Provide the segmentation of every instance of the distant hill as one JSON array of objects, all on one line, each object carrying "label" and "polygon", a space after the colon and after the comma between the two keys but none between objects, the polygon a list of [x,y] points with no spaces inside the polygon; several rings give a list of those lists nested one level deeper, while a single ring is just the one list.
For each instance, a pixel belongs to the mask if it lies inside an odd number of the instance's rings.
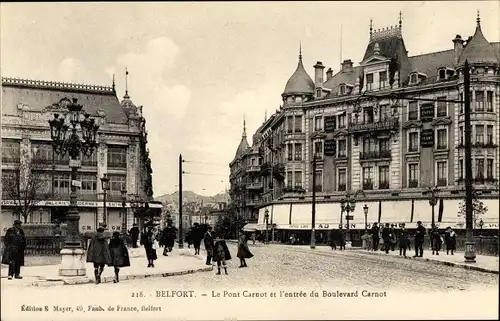
[{"label": "distant hill", "polygon": [[[222,193],[211,196],[207,196],[199,195],[191,191],[183,191],[183,203],[190,203],[192,202],[197,203],[201,203],[203,200],[203,204],[206,205],[215,204],[213,203],[228,201],[230,196],[226,193]],[[178,205],[179,196],[177,191],[170,194],[166,194],[159,196],[155,198],[156,201],[160,201],[163,203],[172,204]]]}]

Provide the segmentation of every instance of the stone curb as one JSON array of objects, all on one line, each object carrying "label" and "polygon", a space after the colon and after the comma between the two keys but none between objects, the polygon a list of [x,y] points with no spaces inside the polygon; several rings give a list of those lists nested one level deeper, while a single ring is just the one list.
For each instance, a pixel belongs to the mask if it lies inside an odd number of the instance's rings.
[{"label": "stone curb", "polygon": [[[410,259],[414,260],[430,262],[434,264],[444,265],[448,266],[457,267],[463,268],[469,270],[473,270],[482,272],[495,274],[499,274],[499,270],[490,269],[476,266],[465,264],[460,263],[443,261],[435,259],[425,258],[415,258],[411,256],[404,257],[402,256],[391,255],[389,256],[394,257],[402,259]],[[379,255],[377,256],[385,255],[385,253],[381,253],[365,251],[361,252],[364,253],[371,255]]]},{"label": "stone curb", "polygon": [[[213,266],[206,267],[172,272],[163,272],[142,274],[128,275],[124,275],[120,277],[120,281],[127,280],[131,280],[149,278],[153,278],[175,276],[182,275],[191,274],[199,272],[207,272],[213,270]],[[44,278],[37,280],[32,283],[33,286],[44,286],[67,285],[75,285],[95,283],[93,282],[95,281],[87,277],[74,278],[69,278],[65,279],[61,278]],[[115,276],[107,276],[101,278],[101,283],[112,283]]]}]

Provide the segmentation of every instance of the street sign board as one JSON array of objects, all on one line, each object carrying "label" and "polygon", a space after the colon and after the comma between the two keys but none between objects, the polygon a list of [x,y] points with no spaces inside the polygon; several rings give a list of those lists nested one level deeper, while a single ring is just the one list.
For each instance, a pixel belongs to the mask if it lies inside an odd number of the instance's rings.
[{"label": "street sign board", "polygon": [[77,168],[81,167],[81,161],[78,159],[70,159],[69,162],[69,166],[72,167],[77,167]]},{"label": "street sign board", "polygon": [[353,220],[353,215],[346,215],[346,220]]},{"label": "street sign board", "polygon": [[72,186],[80,187],[80,189],[82,185],[81,181],[76,180],[72,180]]}]

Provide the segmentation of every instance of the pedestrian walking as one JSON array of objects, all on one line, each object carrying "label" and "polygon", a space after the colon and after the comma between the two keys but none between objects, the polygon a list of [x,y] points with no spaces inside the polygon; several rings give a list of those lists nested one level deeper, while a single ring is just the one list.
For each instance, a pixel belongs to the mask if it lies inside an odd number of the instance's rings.
[{"label": "pedestrian walking", "polygon": [[390,232],[389,236],[390,248],[391,251],[395,251],[395,247],[397,242],[397,237],[396,233],[395,224],[391,224]]},{"label": "pedestrian walking", "polygon": [[168,256],[168,252],[171,252],[175,243],[175,239],[177,231],[175,227],[173,226],[172,225],[173,221],[168,221],[166,226],[163,230],[161,234],[159,245],[164,247],[163,254],[164,256]]},{"label": "pedestrian walking", "polygon": [[129,234],[131,235],[132,245],[133,248],[137,248],[138,246],[137,244],[139,239],[140,231],[136,223],[133,223],[133,227],[130,229]]},{"label": "pedestrian walking", "polygon": [[240,268],[245,267],[247,267],[246,259],[251,257],[252,259],[253,255],[250,251],[247,243],[247,239],[245,234],[241,230],[238,242],[238,249],[237,256],[240,260]]},{"label": "pedestrian walking", "polygon": [[89,246],[87,250],[87,255],[86,262],[93,263],[94,269],[95,283],[97,284],[101,283],[101,276],[103,272],[105,265],[111,266],[111,256],[109,246],[107,242],[106,238],[104,234],[106,225],[101,224],[92,238],[90,242]]},{"label": "pedestrian walking", "polygon": [[195,255],[199,255],[200,249],[201,241],[203,238],[203,232],[198,223],[194,223],[192,240],[195,251]]},{"label": "pedestrian walking", "polygon": [[342,229],[340,229],[338,234],[339,244],[340,250],[345,250],[346,243],[345,238],[344,230]]},{"label": "pedestrian walking", "polygon": [[406,253],[409,241],[408,236],[408,232],[406,228],[404,222],[401,226],[401,230],[399,232],[399,255],[402,256],[406,257]]},{"label": "pedestrian walking", "polygon": [[150,223],[147,223],[145,229],[142,234],[141,237],[141,243],[143,244],[148,262],[148,268],[154,268],[154,262],[157,258],[156,247],[157,242],[156,238],[156,234],[153,229],[154,226],[152,222],[148,222]]},{"label": "pedestrian walking", "polygon": [[225,241],[220,234],[216,234],[215,243],[213,249],[213,261],[217,263],[218,273],[217,271],[216,275],[220,275],[221,273],[221,265],[224,269],[224,271],[226,275],[228,275],[226,261],[231,260],[231,256],[229,250]]},{"label": "pedestrian walking", "polygon": [[387,255],[389,253],[390,245],[390,237],[391,233],[389,223],[386,223],[385,226],[382,231],[382,237],[384,244],[384,250]]},{"label": "pedestrian walking", "polygon": [[256,239],[256,233],[254,232],[253,231],[252,236],[253,245],[255,245]]},{"label": "pedestrian walking", "polygon": [[415,244],[414,245],[415,249],[415,253],[414,257],[423,257],[423,247],[426,231],[425,227],[423,227],[422,222],[418,220],[414,240]]},{"label": "pedestrian walking", "polygon": [[24,232],[21,227],[22,223],[20,220],[15,220],[13,226],[7,229],[6,233],[4,237],[4,252],[2,258],[2,264],[8,264],[8,279],[12,280],[13,276],[16,279],[22,279],[22,276],[20,276],[20,272],[21,266],[24,266],[24,253],[26,246],[26,240]]},{"label": "pedestrian walking", "polygon": [[111,239],[109,243],[109,247],[111,259],[111,264],[114,268],[114,272],[115,276],[113,280],[114,284],[119,282],[119,276],[120,268],[126,267],[130,267],[130,260],[128,251],[126,246],[118,231],[114,231]]},{"label": "pedestrian walking", "polygon": [[445,236],[446,252],[448,256],[450,251],[451,251],[451,255],[454,255],[454,251],[456,250],[456,234],[452,229],[451,227],[447,227],[446,229]]},{"label": "pedestrian walking", "polygon": [[336,250],[336,235],[335,230],[331,229],[329,233],[329,243],[332,250]]},{"label": "pedestrian walking", "polygon": [[432,252],[433,256],[434,254],[438,255],[442,245],[442,239],[438,229],[436,225],[433,225],[431,231],[430,236],[431,240]]},{"label": "pedestrian walking", "polygon": [[379,247],[380,238],[379,233],[379,228],[376,222],[374,222],[372,227],[370,231],[372,236],[372,242],[373,246],[372,247],[373,251],[377,251]]},{"label": "pedestrian walking", "polygon": [[211,232],[212,228],[211,226],[208,226],[206,231],[204,235],[204,241],[205,249],[207,253],[207,256],[206,265],[211,265],[212,258],[214,254],[214,240]]},{"label": "pedestrian walking", "polygon": [[193,243],[193,234],[194,228],[191,226],[188,230],[186,234],[185,241],[188,245],[188,249],[190,249],[190,247]]}]

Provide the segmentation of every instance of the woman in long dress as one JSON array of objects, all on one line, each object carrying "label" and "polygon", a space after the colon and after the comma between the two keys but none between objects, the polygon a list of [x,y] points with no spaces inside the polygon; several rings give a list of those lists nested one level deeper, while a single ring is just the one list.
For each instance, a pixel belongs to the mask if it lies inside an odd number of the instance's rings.
[{"label": "woman in long dress", "polygon": [[237,256],[240,260],[240,268],[247,267],[246,259],[248,258],[252,258],[253,256],[249,249],[246,236],[242,230],[238,241],[238,249]]},{"label": "woman in long dress", "polygon": [[115,283],[119,283],[119,276],[120,268],[125,267],[130,267],[130,260],[128,250],[125,244],[118,231],[115,231],[110,241],[109,246],[111,257],[111,264],[114,268],[115,277],[113,281]]}]

